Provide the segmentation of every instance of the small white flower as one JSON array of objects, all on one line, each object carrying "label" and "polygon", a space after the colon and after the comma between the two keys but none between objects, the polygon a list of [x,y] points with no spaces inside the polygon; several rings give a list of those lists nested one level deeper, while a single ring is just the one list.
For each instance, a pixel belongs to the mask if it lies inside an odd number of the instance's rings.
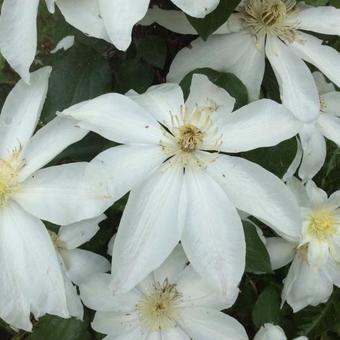
[{"label": "small white flower", "polygon": [[[268,323],[265,323],[256,334],[254,338],[254,340],[287,340],[287,338],[282,328],[279,326]],[[308,340],[308,338],[304,336],[300,336],[300,337],[293,339],[296,340]]]},{"label": "small white flower", "polygon": [[[247,87],[251,99],[258,98],[265,68],[265,58],[267,57],[275,73],[280,87],[281,97],[286,106],[301,119],[306,122],[313,120],[319,113],[320,104],[317,95],[317,90],[311,73],[307,66],[302,59],[314,65],[336,84],[340,87],[340,54],[333,48],[323,45],[323,41],[312,35],[302,32],[308,31],[326,34],[340,35],[340,10],[330,6],[311,7],[294,0],[244,0],[237,10],[219,30],[206,41],[198,39],[179,52],[172,63],[168,77],[168,81],[179,81],[191,70],[202,67],[208,67],[221,71],[232,72],[242,80]],[[180,13],[176,16],[173,11],[167,16],[166,12],[158,9],[156,13],[150,13],[151,18],[145,22],[156,21],[167,28],[175,30],[177,26],[182,33],[192,33],[192,29],[187,21]]]},{"label": "small white flower", "polygon": [[164,261],[180,240],[194,268],[227,296],[239,293],[237,287],[243,273],[245,264],[245,244],[243,230],[236,207],[271,223],[279,233],[296,237],[300,226],[299,212],[288,190],[278,178],[257,165],[239,157],[232,157],[221,152],[235,153],[260,147],[274,145],[294,135],[299,126],[294,118],[283,106],[268,100],[257,101],[231,114],[235,101],[226,91],[214,85],[204,75],[194,75],[190,95],[185,104],[181,88],[174,84],[165,84],[152,87],[143,95],[131,92],[126,96],[118,94],[107,94],[67,109],[63,114],[78,120],[80,127],[94,131],[111,140],[123,145],[106,150],[95,158],[91,163],[97,170],[98,175],[107,180],[114,199],[118,199],[131,190],[128,202],[123,214],[113,249],[112,268],[115,289],[125,291],[131,289]]},{"label": "small white flower", "polygon": [[295,312],[309,305],[316,305],[327,301],[333,290],[333,284],[340,287],[340,191],[337,191],[328,198],[326,193],[315,185],[311,180],[305,186],[295,178],[291,178],[288,184],[299,203],[303,220],[301,228],[301,237],[300,242],[290,242],[280,238],[275,237],[267,239],[266,246],[270,255],[273,269],[280,268],[293,260],[288,275],[284,282],[284,288],[282,294],[282,299],[290,304]]},{"label": "small white flower", "polygon": [[108,272],[110,268],[110,263],[104,257],[83,249],[77,249],[78,247],[87,242],[96,234],[99,229],[98,224],[106,218],[104,214],[99,217],[60,227],[57,233],[50,231],[49,232],[51,238],[58,257],[60,266],[64,279],[65,292],[69,314],[82,320],[83,316],[83,306],[74,284],[79,285],[91,276],[95,274]]},{"label": "small white flower", "polygon": [[84,182],[85,171],[90,171],[87,163],[77,163],[55,166],[40,170],[44,166],[68,146],[84,137],[86,132],[76,127],[74,121],[58,117],[39,130],[32,136],[36,128],[46,95],[51,68],[45,67],[31,74],[31,84],[27,85],[22,80],[18,82],[5,101],[0,117],[0,268],[1,272],[0,289],[0,317],[14,327],[31,331],[30,312],[37,318],[47,313],[68,317],[68,313],[63,278],[53,246],[48,233],[40,218],[56,224],[68,224],[98,215],[107,207],[107,199],[89,183]]},{"label": "small white flower", "polygon": [[212,291],[210,287],[191,267],[181,247],[177,246],[167,260],[144,280],[129,292],[117,295],[112,295],[111,277],[107,274],[96,275],[80,286],[81,297],[85,305],[97,311],[91,327],[98,332],[109,335],[104,339],[119,339],[123,340],[138,339],[153,340],[157,339],[172,340],[229,340],[247,340],[248,337],[242,325],[237,320],[219,311],[227,306],[220,303],[223,299]]}]

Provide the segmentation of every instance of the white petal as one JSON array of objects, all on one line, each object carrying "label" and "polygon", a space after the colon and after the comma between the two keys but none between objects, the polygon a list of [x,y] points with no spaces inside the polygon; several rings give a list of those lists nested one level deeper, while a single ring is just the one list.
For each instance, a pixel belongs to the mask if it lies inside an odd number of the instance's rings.
[{"label": "white petal", "polygon": [[319,172],[325,161],[326,157],[326,144],[325,139],[318,129],[311,125],[306,124],[300,132],[300,136],[301,144],[303,151],[303,156],[299,171],[299,177],[304,180],[312,178]]},{"label": "white petal", "polygon": [[193,17],[203,18],[204,17],[215,9],[219,3],[220,0],[171,0],[174,4],[187,14]]},{"label": "white petal", "polygon": [[254,338],[254,340],[287,340],[286,336],[284,332],[281,327],[272,324],[266,323],[260,329],[256,334]]},{"label": "white petal", "polygon": [[324,103],[325,108],[323,112],[332,113],[338,116],[339,118],[340,114],[340,92],[337,92],[333,91],[322,95],[321,97]]},{"label": "white petal", "polygon": [[331,6],[322,6],[318,7],[308,7],[302,10],[298,11],[297,22],[298,20],[298,28],[304,30],[320,33],[334,35],[340,35],[340,9],[337,9]]},{"label": "white petal", "polygon": [[242,224],[239,216],[235,208],[227,196],[217,183],[207,175],[199,170],[194,170],[186,169],[185,180],[185,186],[188,202],[185,224],[181,241],[184,249],[192,266],[201,276],[206,278],[210,284],[221,292],[226,300],[231,299],[238,294],[238,285],[244,272],[245,264],[245,242]]},{"label": "white petal", "polygon": [[320,95],[322,95],[326,94],[330,92],[334,92],[335,91],[335,87],[332,83],[328,82],[323,74],[319,71],[315,71],[314,73],[313,71],[313,77]]},{"label": "white petal", "polygon": [[71,48],[74,44],[75,40],[75,36],[73,35],[68,35],[59,41],[54,49],[49,53],[54,54],[58,51],[62,49],[65,51]]},{"label": "white petal", "polygon": [[5,209],[0,209],[0,217],[1,221],[0,236],[1,244],[0,248],[1,288],[1,297],[0,314],[3,319],[14,327],[30,330],[29,311],[33,312],[36,317],[42,316],[46,313],[54,314],[63,317],[68,317],[64,284],[62,275],[55,250],[45,227],[41,221],[28,214],[12,202]]},{"label": "white petal", "polygon": [[326,192],[320,188],[317,187],[315,183],[311,180],[309,180],[306,184],[305,189],[306,187],[306,192],[311,203],[316,207],[318,207],[324,203],[326,203],[328,197]]},{"label": "white petal", "polygon": [[103,180],[107,182],[112,196],[112,200],[115,201],[142,182],[157,168],[158,168],[167,157],[158,145],[121,145],[104,151],[91,161],[91,164],[95,170],[97,176],[101,176]]},{"label": "white petal", "polygon": [[278,237],[271,237],[266,239],[266,247],[270,257],[271,264],[273,271],[286,265],[292,261],[295,255],[297,244],[292,242],[290,242]]},{"label": "white petal", "polygon": [[180,219],[180,204],[182,188],[182,168],[176,169],[160,169],[153,173],[147,181],[135,189],[131,191],[130,196],[122,217],[114,244],[112,260],[112,264],[113,286],[116,291],[127,291],[133,287],[161,264],[168,256],[177,244],[180,238],[182,223]]},{"label": "white petal", "polygon": [[52,14],[55,12],[55,0],[45,0],[46,4],[47,7],[49,12]]},{"label": "white petal", "polygon": [[78,126],[84,129],[93,131],[110,140],[120,143],[158,143],[162,139],[162,135],[160,127],[156,120],[140,106],[126,96],[114,93],[105,94],[94,99],[77,104],[63,111],[62,115],[70,116],[79,121]]},{"label": "white petal", "polygon": [[195,308],[189,309],[190,308],[181,310],[182,317],[179,323],[184,330],[189,334],[191,338],[199,340],[207,339],[222,340],[248,340],[248,337],[244,328],[237,320],[221,312],[212,309],[204,308]]},{"label": "white petal", "polygon": [[20,180],[24,180],[29,176],[52,160],[60,153],[70,145],[82,139],[88,132],[76,126],[76,121],[62,117],[57,117],[40,129],[35,134],[28,143],[24,151],[23,156],[25,160],[25,166],[20,172]]},{"label": "white petal", "polygon": [[156,85],[149,88],[145,93],[141,95],[137,94],[132,94],[128,95],[131,99],[144,108],[145,111],[150,113],[159,122],[167,126],[169,126],[171,122],[171,114],[175,115],[179,114],[184,103],[183,93],[182,90],[178,84],[174,84],[166,83],[167,84]]},{"label": "white petal", "polygon": [[106,40],[106,41],[111,42],[106,30],[103,19],[100,15],[99,7],[97,1],[89,0],[57,0],[57,4],[66,21],[73,26],[88,35],[94,37]]},{"label": "white petal", "polygon": [[303,61],[293,53],[294,52],[276,37],[271,37],[267,39],[266,50],[266,54],[273,68],[280,87],[281,99],[283,104],[294,113],[297,118],[303,121],[309,121],[314,119],[318,116],[320,109],[319,95],[311,73],[310,71]]},{"label": "white petal", "polygon": [[170,68],[167,80],[178,82],[189,72],[197,68],[209,67],[219,71],[234,73],[247,87],[249,93],[250,99],[254,100],[258,98],[263,77],[265,65],[264,44],[264,40],[258,41],[258,46],[253,36],[243,31],[243,32],[217,36],[210,36],[206,42],[201,39],[198,39],[191,43],[190,48],[184,48],[177,54]]},{"label": "white petal", "polygon": [[222,133],[222,139],[223,143],[220,149],[225,152],[238,152],[251,150],[256,148],[273,146],[296,135],[300,128],[301,123],[283,106],[271,100],[263,99],[245,106],[222,119],[218,123],[219,129],[219,133]]},{"label": "white petal", "polygon": [[73,224],[61,226],[58,232],[58,237],[63,243],[63,248],[68,249],[73,249],[78,247],[87,242],[96,234],[99,229],[99,223],[106,219],[106,215],[101,215],[92,219],[85,220]]},{"label": "white petal", "polygon": [[100,273],[104,273],[110,270],[110,264],[108,260],[102,256],[86,250],[81,249],[77,249],[65,250],[61,249],[60,252],[64,262],[67,276],[76,284],[79,285],[87,279],[95,274]]},{"label": "white petal", "polygon": [[30,85],[25,84],[22,80],[19,81],[9,94],[3,106],[0,118],[0,158],[6,158],[10,152],[15,149],[19,150],[26,147],[26,144],[31,137],[37,125],[44,102],[46,97],[48,85],[48,79],[51,72],[51,67],[45,67],[31,74],[31,80]]},{"label": "white petal", "polygon": [[297,138],[296,137],[297,149],[296,154],[294,158],[291,163],[287,169],[285,174],[283,175],[282,180],[285,182],[289,181],[294,176],[298,169],[301,163],[303,155],[303,152],[301,144],[299,139]]},{"label": "white petal", "polygon": [[306,189],[302,181],[301,181],[295,177],[291,177],[286,183],[288,187],[295,197],[300,207],[309,207],[310,205],[310,201],[306,191]]},{"label": "white petal", "polygon": [[194,74],[192,79],[189,96],[185,104],[188,109],[191,110],[196,106],[201,107],[212,107],[215,109],[214,114],[215,119],[223,118],[233,111],[235,103],[235,99],[225,90],[217,86],[209,80],[207,76],[200,74]]},{"label": "white petal", "polygon": [[35,56],[37,45],[37,22],[36,24],[39,0],[4,0],[2,7],[0,21],[0,49],[1,53],[6,59],[14,70],[28,83],[30,80],[29,68],[33,61]]},{"label": "white petal", "polygon": [[97,216],[107,209],[112,202],[110,196],[105,192],[103,192],[101,187],[97,188],[92,181],[87,181],[85,173],[88,169],[88,163],[73,163],[48,168],[40,170],[21,184],[20,191],[14,194],[13,198],[27,211],[33,215],[56,224],[63,225],[72,223]]},{"label": "white petal", "polygon": [[134,25],[146,15],[150,0],[114,0],[116,1],[108,0],[98,0],[100,10],[100,14],[103,19],[106,30],[113,44],[120,50],[125,51],[129,46],[131,42],[131,33]]},{"label": "white petal", "polygon": [[[162,332],[162,340],[191,340],[191,339],[188,334],[185,333],[181,328],[177,327],[173,327],[165,332]],[[146,339],[149,340],[149,338]]]},{"label": "white petal", "polygon": [[142,296],[138,290],[134,289],[124,294],[114,295],[113,292],[111,282],[112,280],[111,275],[102,273],[91,276],[86,282],[85,282],[80,285],[80,290],[81,298],[85,305],[90,308],[99,311],[107,312],[111,311],[124,313],[127,312],[132,312],[135,310],[135,306],[138,301]]},{"label": "white petal", "polygon": [[208,171],[224,189],[228,196],[238,209],[249,213],[269,224],[277,232],[289,240],[295,241],[299,239],[301,226],[301,219],[299,209],[294,197],[285,185],[278,178],[268,171],[256,164],[240,158],[221,155],[216,162],[212,164],[208,167]]},{"label": "white petal", "polygon": [[[145,331],[139,327],[138,327],[136,328],[135,328],[131,331],[127,333],[125,333],[119,336],[111,335],[111,334],[103,338],[103,340],[134,340],[138,339],[147,340],[161,340],[159,337],[159,333],[151,333],[151,335],[145,333]],[[157,334],[158,338],[154,338],[152,334]]]},{"label": "white petal", "polygon": [[340,146],[340,118],[335,116],[331,114],[327,114],[323,113],[325,114],[321,114],[318,120],[318,124],[320,127],[321,133],[327,138],[331,140],[339,146]]},{"label": "white petal", "polygon": [[308,62],[314,65],[323,73],[335,84],[340,87],[340,55],[335,49],[323,44],[323,41],[311,35],[300,32],[299,33],[298,39],[290,44],[296,54]]},{"label": "white petal", "polygon": [[282,294],[282,300],[287,302],[293,309],[294,313],[309,305],[315,306],[319,304],[327,301],[333,290],[333,284],[324,272],[318,270],[310,266],[298,256],[296,256],[292,264],[288,274],[284,282],[284,288]]},{"label": "white petal", "polygon": [[73,285],[71,281],[67,278],[65,274],[64,275],[64,279],[65,291],[67,303],[67,307],[71,317],[72,316],[75,317],[80,320],[83,320],[84,309],[79,296],[77,290],[76,286]]}]

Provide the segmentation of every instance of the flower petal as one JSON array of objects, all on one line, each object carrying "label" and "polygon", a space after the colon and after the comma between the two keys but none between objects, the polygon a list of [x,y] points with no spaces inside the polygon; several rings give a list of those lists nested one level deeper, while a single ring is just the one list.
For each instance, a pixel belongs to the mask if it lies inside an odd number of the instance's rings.
[{"label": "flower petal", "polygon": [[226,340],[248,340],[248,337],[244,328],[237,320],[228,315],[213,309],[203,308],[189,308],[181,310],[182,317],[179,323],[182,328],[194,339],[203,339]]},{"label": "flower petal", "polygon": [[321,95],[321,99],[323,100],[325,108],[324,112],[331,113],[335,114],[336,116],[340,117],[340,92],[338,92],[333,91],[325,94]]},{"label": "flower petal", "polygon": [[65,274],[64,275],[64,282],[67,305],[68,310],[71,316],[75,317],[80,320],[83,320],[84,311],[83,306],[81,302],[80,297],[78,294],[76,286],[73,285],[71,281],[67,278]]},{"label": "flower petal", "polygon": [[150,0],[114,0],[116,1],[108,0],[98,0],[100,10],[100,14],[104,21],[104,25],[112,43],[120,50],[125,51],[129,46],[131,42],[131,33],[134,25],[146,15]]},{"label": "flower petal", "polygon": [[20,180],[24,180],[29,176],[52,160],[56,156],[70,145],[82,139],[88,132],[76,126],[76,121],[62,117],[57,117],[42,128],[38,130],[36,134],[32,137],[24,151],[23,157],[25,160],[25,166],[20,172]]},{"label": "flower petal", "polygon": [[29,69],[35,57],[37,45],[37,26],[36,22],[38,9],[39,0],[4,0],[1,11],[0,22],[0,49],[1,53],[6,59],[13,69],[22,77],[25,82],[30,83],[30,76]]},{"label": "flower petal", "polygon": [[297,13],[298,28],[303,30],[312,31],[318,33],[328,34],[333,35],[340,35],[340,9],[330,6],[321,6],[319,7],[307,7],[300,10]]},{"label": "flower petal", "polygon": [[253,215],[267,223],[278,233],[289,240],[295,241],[299,239],[300,235],[301,223],[300,211],[294,197],[285,185],[278,178],[268,171],[256,164],[241,158],[221,155],[216,161],[208,167],[208,171],[223,188],[232,202],[239,209]]},{"label": "flower petal", "polygon": [[98,224],[107,218],[104,214],[99,216],[92,219],[85,220],[73,224],[61,226],[58,232],[58,237],[62,242],[63,248],[68,249],[74,249],[89,241],[97,232],[99,228]]},{"label": "flower petal", "polygon": [[297,244],[292,242],[287,241],[279,237],[271,237],[266,239],[266,247],[269,254],[272,268],[274,270],[278,269],[286,265],[292,261],[295,255]]},{"label": "flower petal", "polygon": [[184,12],[189,15],[193,17],[202,18],[204,17],[215,9],[219,3],[219,0],[171,0],[172,2]]},{"label": "flower petal", "polygon": [[27,211],[33,215],[59,225],[64,225],[72,223],[97,216],[107,209],[112,203],[111,197],[95,182],[87,180],[86,172],[89,168],[88,163],[73,163],[48,168],[40,170],[21,184],[20,191],[14,194],[13,198]]},{"label": "flower petal", "polygon": [[251,100],[257,99],[259,95],[265,67],[264,40],[256,42],[253,36],[244,31],[225,35],[219,35],[210,36],[206,42],[201,39],[198,39],[191,43],[190,48],[184,48],[177,54],[170,68],[167,80],[178,82],[188,73],[194,69],[208,67],[220,71],[234,73],[247,87],[249,94]]},{"label": "flower petal", "polygon": [[84,129],[93,131],[110,140],[120,143],[145,143],[158,144],[162,137],[160,126],[154,118],[140,106],[126,96],[114,92],[109,94],[105,94],[94,99],[77,104],[63,111],[61,115],[70,116],[79,121],[78,126]]},{"label": "flower petal", "polygon": [[303,121],[309,121],[314,119],[318,116],[320,109],[319,95],[311,72],[302,60],[294,54],[292,50],[288,47],[276,37],[271,37],[267,39],[266,50],[266,54],[272,66],[279,84],[282,103],[299,119]]},{"label": "flower petal", "polygon": [[166,170],[160,169],[153,173],[147,181],[138,187],[131,191],[129,199],[123,214],[114,244],[112,260],[112,266],[113,284],[114,290],[120,292],[127,291],[133,287],[161,264],[168,256],[177,244],[180,238],[182,223],[181,219],[180,204],[182,188],[182,178],[183,176],[181,168],[172,168]]},{"label": "flower petal", "polygon": [[98,273],[104,273],[110,270],[110,264],[108,260],[104,257],[89,251],[81,249],[75,249],[67,250],[61,249],[60,251],[66,270],[66,274],[75,284],[79,285],[91,276]]},{"label": "flower petal", "polygon": [[283,330],[280,326],[277,326],[269,323],[265,323],[256,334],[254,338],[254,340],[281,340],[287,340],[287,338]]},{"label": "flower petal", "polygon": [[319,71],[315,71],[314,73],[313,71],[313,77],[320,95],[322,95],[326,94],[330,92],[334,92],[335,90],[335,85],[327,81],[324,75]]},{"label": "flower petal", "polygon": [[302,181],[301,181],[295,177],[290,177],[286,184],[295,197],[300,207],[306,207],[304,208],[310,207],[310,201],[306,191],[306,189]]},{"label": "flower petal", "polygon": [[73,26],[88,35],[94,37],[105,40],[111,42],[106,30],[103,19],[100,14],[98,2],[91,0],[57,0],[57,4],[66,21]]},{"label": "flower petal", "polygon": [[244,272],[245,264],[245,242],[242,224],[239,215],[227,196],[219,185],[207,175],[201,171],[186,169],[185,178],[185,186],[188,203],[186,214],[185,226],[181,240],[184,249],[192,266],[203,277],[207,278],[208,282],[220,292],[226,300],[232,300],[238,293],[238,286]]},{"label": "flower petal", "polygon": [[25,147],[32,135],[37,125],[46,96],[48,87],[48,81],[51,71],[51,67],[45,67],[31,74],[31,81],[29,86],[22,80],[19,81],[9,94],[3,106],[0,118],[0,158],[5,158],[14,150],[20,150]]},{"label": "flower petal", "polygon": [[298,56],[317,67],[320,71],[326,75],[332,82],[338,86],[340,86],[340,55],[335,49],[323,44],[323,41],[311,35],[299,32],[299,36],[297,40],[289,44],[290,46]]},{"label": "flower petal", "polygon": [[[222,119],[218,123],[219,133],[222,133],[222,143],[220,150],[226,152],[236,152],[247,151],[261,147],[267,147],[276,145],[284,140],[288,139],[296,135],[300,128],[301,123],[283,106],[271,100],[263,99],[245,106]],[[267,132],[272,131],[272,133]]]},{"label": "flower petal", "polygon": [[335,116],[331,114],[321,114],[318,121],[318,125],[320,126],[321,133],[327,138],[331,140],[339,146],[340,146],[340,118]]}]

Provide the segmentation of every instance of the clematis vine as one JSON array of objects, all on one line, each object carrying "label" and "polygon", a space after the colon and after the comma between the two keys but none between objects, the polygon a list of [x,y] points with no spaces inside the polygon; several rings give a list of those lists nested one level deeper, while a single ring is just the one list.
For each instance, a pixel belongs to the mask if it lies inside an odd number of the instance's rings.
[{"label": "clematis vine", "polygon": [[219,311],[227,306],[222,304],[221,299],[191,267],[181,247],[177,246],[169,257],[164,263],[129,292],[117,295],[112,295],[111,278],[109,274],[98,274],[90,278],[80,286],[81,297],[85,305],[97,311],[91,325],[94,330],[108,335],[103,339],[119,339],[123,340],[138,339],[152,340],[156,339],[173,340],[208,340],[212,339],[225,340],[247,340],[248,338],[244,328],[238,321],[224,313]]},{"label": "clematis vine", "polygon": [[124,211],[114,245],[112,261],[113,288],[117,292],[128,291],[155,269],[166,259],[180,240],[193,267],[215,287],[227,297],[238,293],[237,287],[244,271],[245,263],[245,241],[241,222],[236,207],[272,224],[277,232],[293,240],[298,237],[300,224],[299,212],[289,191],[277,177],[259,166],[242,158],[230,156],[224,153],[236,153],[264,146],[271,146],[295,135],[300,125],[285,107],[270,100],[262,100],[246,106],[232,113],[235,101],[224,89],[219,88],[202,75],[194,75],[189,96],[185,103],[181,88],[176,84],[164,84],[152,87],[143,95],[130,91],[127,95],[109,94],[78,104],[63,111],[62,115],[78,120],[78,127],[96,132],[104,137],[123,145],[111,148],[98,155],[91,163],[101,177],[106,178],[115,201],[131,190],[128,202]]},{"label": "clematis vine", "polygon": [[284,281],[284,288],[282,294],[282,300],[287,302],[293,309],[295,313],[308,305],[314,306],[327,301],[331,294],[333,289],[333,284],[340,287],[340,191],[335,192],[328,198],[326,193],[321,189],[317,187],[313,181],[308,181],[306,185],[295,178],[291,178],[287,183],[299,203],[303,222],[301,226],[301,236],[299,242],[290,242],[283,238],[275,237],[266,239],[266,246],[270,255],[273,269],[276,269],[286,265],[293,260],[286,278]]},{"label": "clematis vine", "polygon": [[[18,82],[5,101],[0,117],[0,268],[1,272],[0,287],[0,317],[13,327],[30,331],[32,327],[30,316],[31,312],[37,318],[47,313],[65,317],[69,317],[63,277],[51,239],[41,219],[57,224],[68,224],[96,216],[106,209],[109,200],[106,193],[101,192],[101,186],[93,182],[94,178],[87,163],[78,163],[58,165],[39,170],[69,145],[78,141],[86,135],[86,131],[78,128],[74,121],[58,117],[39,130],[33,135],[37,125],[46,95],[51,67],[45,67],[31,74],[31,84],[27,85],[22,80]],[[88,171],[89,181],[85,175]]]},{"label": "clematis vine", "polygon": [[[179,81],[188,73],[194,69],[204,67],[233,73],[241,79],[247,87],[251,99],[258,99],[265,68],[265,61],[267,57],[274,71],[280,87],[282,102],[300,119],[306,122],[314,120],[319,115],[319,104],[316,87],[311,72],[303,60],[314,65],[334,83],[340,87],[340,55],[335,49],[323,44],[322,40],[303,31],[308,31],[325,34],[340,35],[340,10],[330,6],[312,7],[294,0],[243,0],[236,11],[220,29],[206,41],[199,39],[195,40],[189,48],[185,48],[178,53],[171,66],[168,76],[168,81]],[[181,33],[192,33],[192,29],[187,21],[180,12],[168,14],[158,9],[156,13],[150,13],[150,17],[146,23],[154,21],[177,32],[176,26]]]}]

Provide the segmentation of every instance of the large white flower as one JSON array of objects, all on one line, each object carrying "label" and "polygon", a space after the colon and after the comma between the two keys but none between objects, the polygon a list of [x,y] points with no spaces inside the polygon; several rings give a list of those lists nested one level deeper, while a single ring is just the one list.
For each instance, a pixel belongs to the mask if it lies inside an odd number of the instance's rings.
[{"label": "large white flower", "polygon": [[[210,67],[217,70],[231,72],[238,76],[247,86],[251,99],[258,98],[265,68],[265,57],[267,57],[273,68],[280,86],[282,100],[293,113],[298,112],[301,119],[305,121],[313,120],[319,113],[319,104],[316,87],[313,81],[312,74],[302,59],[316,66],[331,80],[340,87],[340,54],[334,49],[324,45],[322,40],[302,31],[309,31],[327,34],[340,35],[340,10],[330,6],[310,7],[302,3],[298,3],[294,0],[244,0],[237,10],[219,30],[206,41],[199,39],[195,40],[189,48],[185,48],[179,52],[172,63],[168,77],[168,81],[180,81],[187,73],[196,68],[203,67]],[[149,21],[156,21],[172,30],[183,32],[192,33],[192,29],[187,21],[183,16],[158,10],[156,14],[151,12]]]},{"label": "large white flower", "polygon": [[266,245],[270,255],[273,269],[279,268],[287,264],[293,260],[288,275],[284,282],[284,288],[282,294],[283,301],[287,301],[291,306],[295,312],[309,305],[316,305],[327,301],[333,290],[333,284],[340,287],[340,191],[337,191],[328,198],[326,193],[315,185],[311,180],[305,186],[295,178],[291,178],[288,183],[290,189],[294,192],[295,196],[299,203],[303,220],[301,227],[301,238],[300,242],[291,242],[281,238],[275,237],[266,240]]},{"label": "large white flower", "polygon": [[68,310],[71,316],[83,319],[83,306],[74,284],[79,285],[90,277],[98,273],[104,273],[109,271],[110,267],[109,261],[102,256],[96,254],[89,251],[77,248],[91,239],[96,234],[99,229],[98,224],[105,219],[104,215],[95,218],[60,227],[57,233],[50,231],[49,232],[59,260],[60,267],[64,277],[65,292]]},{"label": "large white flower", "polygon": [[[287,340],[287,338],[282,328],[279,326],[268,323],[265,323],[256,334],[254,338],[254,340]],[[300,336],[300,337],[293,339],[296,340],[308,340],[308,338],[304,336]]]},{"label": "large white flower", "polygon": [[47,91],[50,68],[46,67],[31,74],[31,86],[25,84],[22,80],[18,82],[5,101],[0,118],[0,293],[0,317],[13,326],[27,330],[31,330],[30,312],[37,318],[46,313],[54,314],[65,317],[69,315],[67,307],[63,279],[55,252],[47,230],[40,219],[46,220],[56,224],[66,224],[99,215],[107,205],[107,197],[91,185],[92,175],[87,185],[84,181],[84,173],[90,170],[87,163],[66,164],[39,170],[65,148],[83,137],[87,133],[75,126],[74,121],[58,117],[32,135],[36,128]]},{"label": "large white flower", "polygon": [[231,114],[235,101],[226,91],[214,85],[203,75],[194,75],[190,95],[185,105],[181,88],[175,84],[165,84],[152,87],[143,95],[131,92],[126,96],[119,94],[107,94],[65,110],[64,114],[78,120],[80,127],[94,131],[111,140],[124,144],[104,151],[91,162],[101,176],[106,176],[115,200],[132,189],[120,225],[113,249],[112,271],[115,290],[127,290],[133,287],[163,262],[180,240],[193,266],[202,276],[207,277],[214,286],[230,296],[238,285],[244,270],[245,260],[245,244],[242,226],[236,207],[271,223],[278,231],[295,239],[298,235],[300,221],[297,207],[294,203],[289,192],[278,178],[259,166],[241,158],[229,156],[220,152],[236,153],[264,146],[270,146],[294,135],[299,127],[297,122],[283,106],[269,100],[257,101]]},{"label": "large white flower", "polygon": [[247,340],[248,337],[242,325],[237,320],[219,311],[227,306],[220,302],[223,300],[193,269],[189,263],[182,249],[179,245],[163,264],[129,292],[117,295],[112,295],[111,278],[109,274],[100,274],[91,278],[80,286],[81,297],[85,305],[97,311],[92,324],[93,329],[101,333],[108,334],[104,339],[116,339],[125,340],[136,339],[154,340],[158,339],[171,340]]}]

